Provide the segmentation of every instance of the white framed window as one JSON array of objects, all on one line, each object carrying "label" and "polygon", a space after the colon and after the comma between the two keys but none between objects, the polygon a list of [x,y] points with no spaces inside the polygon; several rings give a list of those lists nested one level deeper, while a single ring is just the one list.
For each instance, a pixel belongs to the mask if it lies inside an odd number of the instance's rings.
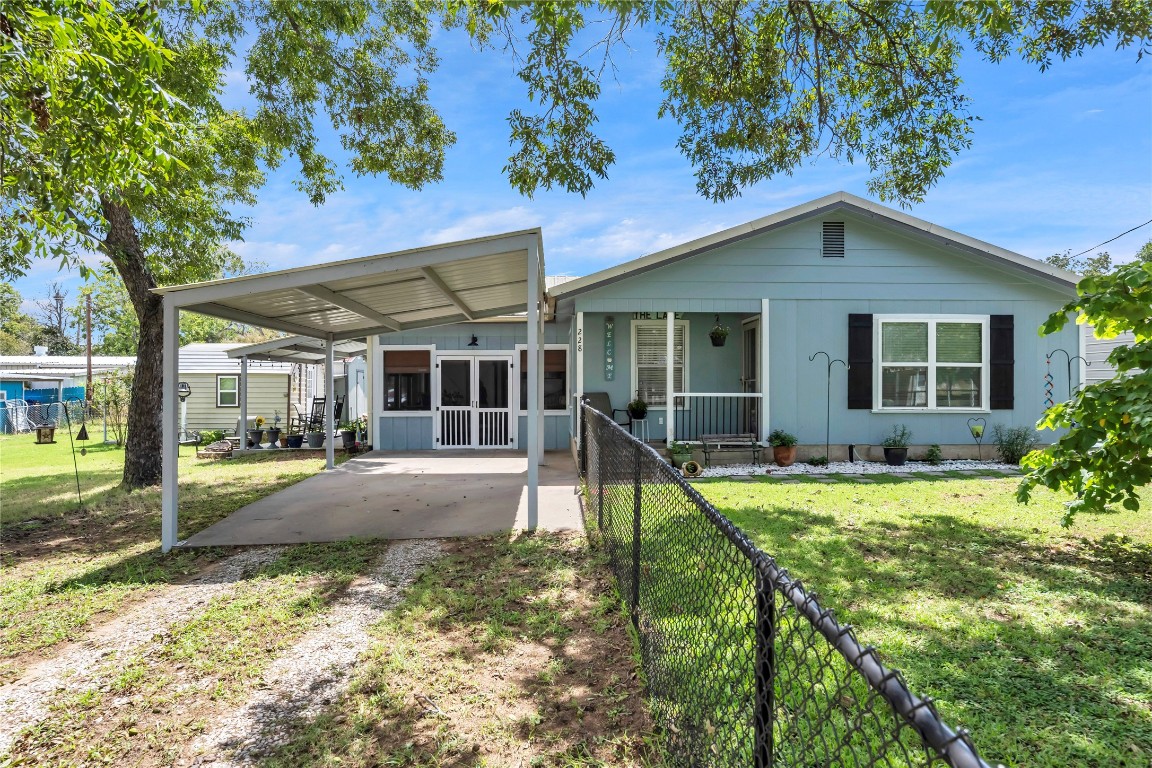
[{"label": "white framed window", "polygon": [[232,375],[218,375],[216,380],[217,388],[217,407],[239,407],[239,377]]},{"label": "white framed window", "polygon": [[[565,344],[544,344],[544,356],[542,374],[544,382],[543,404],[545,413],[568,413],[568,364],[569,346]],[[519,394],[519,413],[527,414],[527,344],[516,344],[515,348],[517,352],[516,363],[519,367],[517,378]]]},{"label": "white framed window", "polygon": [[[650,406],[663,406],[667,404],[666,380],[667,342],[667,326],[664,320],[655,321],[633,320],[631,329],[632,367],[630,400],[638,396]],[[673,386],[675,392],[686,392],[688,384],[689,336],[688,331],[689,325],[687,320],[676,320],[674,326],[673,355]]]},{"label": "white framed window", "polygon": [[989,315],[877,315],[874,319],[875,376],[876,410],[923,411],[984,411],[989,409]]}]

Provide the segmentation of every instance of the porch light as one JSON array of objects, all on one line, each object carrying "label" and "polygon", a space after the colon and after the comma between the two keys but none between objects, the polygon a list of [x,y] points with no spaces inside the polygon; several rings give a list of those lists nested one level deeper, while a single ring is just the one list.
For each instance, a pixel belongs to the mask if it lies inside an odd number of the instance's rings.
[{"label": "porch light", "polygon": [[469,343],[467,346],[470,347],[478,347],[478,337],[474,334],[473,334]]}]

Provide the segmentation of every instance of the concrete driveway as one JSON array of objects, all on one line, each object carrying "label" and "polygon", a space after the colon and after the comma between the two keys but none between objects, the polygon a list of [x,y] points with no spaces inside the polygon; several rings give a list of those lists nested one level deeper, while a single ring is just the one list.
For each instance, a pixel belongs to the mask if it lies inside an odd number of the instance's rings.
[{"label": "concrete driveway", "polygon": [[533,526],[527,517],[527,460],[524,453],[505,451],[374,451],[348,461],[329,472],[323,472],[244,507],[223,520],[190,537],[182,546],[212,546],[285,544],[337,541],[355,537],[397,539],[471,536],[518,529],[569,530],[582,528],[576,466],[570,452],[547,452],[545,466],[540,467],[539,518]]}]

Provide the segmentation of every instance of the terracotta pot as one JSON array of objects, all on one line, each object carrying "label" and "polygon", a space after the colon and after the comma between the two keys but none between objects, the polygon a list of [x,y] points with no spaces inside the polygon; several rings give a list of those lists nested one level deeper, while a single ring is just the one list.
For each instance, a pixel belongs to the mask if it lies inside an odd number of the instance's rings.
[{"label": "terracotta pot", "polygon": [[779,466],[784,467],[790,466],[795,462],[797,450],[796,445],[791,446],[773,446],[772,450],[775,463]]}]

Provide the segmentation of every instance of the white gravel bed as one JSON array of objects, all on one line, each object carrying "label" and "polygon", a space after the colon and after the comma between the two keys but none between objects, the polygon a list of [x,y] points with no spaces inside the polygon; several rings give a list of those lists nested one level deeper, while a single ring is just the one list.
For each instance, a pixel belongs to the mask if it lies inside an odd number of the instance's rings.
[{"label": "white gravel bed", "polygon": [[316,717],[347,689],[356,660],[372,643],[368,629],[385,611],[398,603],[404,591],[427,565],[441,556],[441,544],[436,539],[399,541],[390,547],[367,576],[353,583],[325,615],[322,625],[308,633],[270,665],[253,696],[241,707],[216,719],[214,728],[196,739],[189,747],[191,765],[216,768],[252,765],[263,755],[287,742],[298,722]]},{"label": "white gravel bed", "polygon": [[171,586],[132,608],[123,616],[94,629],[85,640],[64,647],[58,654],[29,668],[18,680],[0,687],[0,754],[6,753],[23,730],[46,719],[53,699],[58,693],[100,686],[107,663],[163,634],[176,622],[187,617],[215,597],[225,592],[246,575],[275,560],[285,548],[277,546],[243,551],[226,559],[201,576],[183,584]]},{"label": "white gravel bed", "polygon": [[702,477],[723,477],[737,475],[759,475],[763,474],[782,475],[817,474],[897,474],[927,472],[939,472],[963,470],[983,470],[1020,472],[1019,466],[997,462],[970,460],[947,460],[935,465],[917,461],[910,461],[901,466],[890,466],[882,462],[832,462],[825,466],[817,466],[798,462],[788,467],[781,467],[774,464],[745,464],[711,467],[704,470]]}]

